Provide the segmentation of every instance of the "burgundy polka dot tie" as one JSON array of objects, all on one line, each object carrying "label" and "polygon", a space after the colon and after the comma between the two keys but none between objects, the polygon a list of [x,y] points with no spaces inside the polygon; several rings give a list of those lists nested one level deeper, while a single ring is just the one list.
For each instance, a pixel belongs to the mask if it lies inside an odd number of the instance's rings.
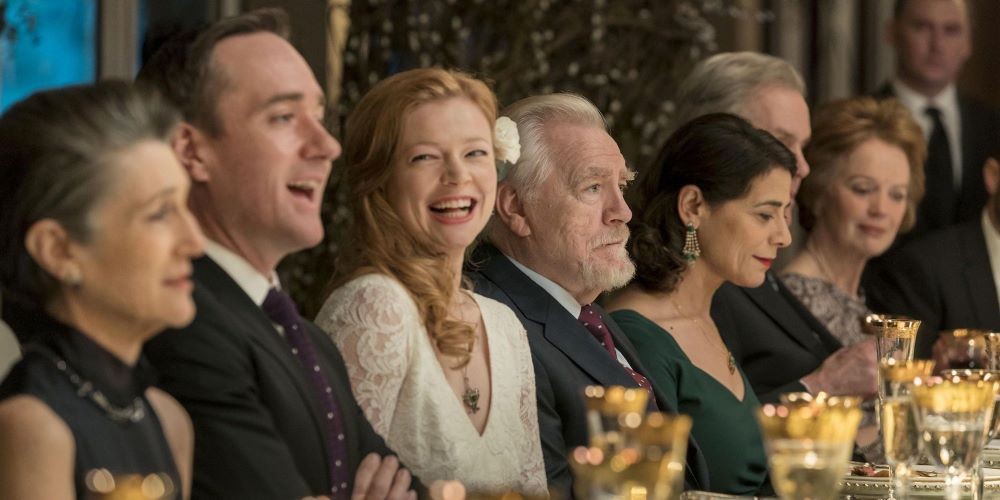
[{"label": "burgundy polka dot tie", "polygon": [[263,303],[262,308],[272,321],[282,327],[285,339],[288,343],[292,352],[302,365],[325,412],[323,421],[327,428],[327,449],[333,498],[349,498],[347,489],[348,481],[347,451],[341,415],[332,395],[332,389],[318,362],[315,350],[302,325],[302,320],[292,299],[285,293],[272,287]]},{"label": "burgundy polka dot tie", "polygon": [[[618,357],[612,336],[601,316],[590,304],[582,306],[580,315],[578,319],[583,326],[595,337],[608,352],[613,359],[618,360]],[[640,387],[646,389],[650,394],[650,399],[655,408],[655,397],[650,382],[646,377],[626,366],[622,365],[622,367]]]}]

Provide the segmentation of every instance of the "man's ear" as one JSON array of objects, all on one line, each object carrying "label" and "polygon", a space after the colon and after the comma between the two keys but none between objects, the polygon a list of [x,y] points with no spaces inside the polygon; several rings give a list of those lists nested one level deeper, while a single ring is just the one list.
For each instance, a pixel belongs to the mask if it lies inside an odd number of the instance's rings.
[{"label": "man's ear", "polygon": [[983,178],[985,187],[987,192],[991,197],[996,194],[1000,180],[1000,161],[990,156],[986,161],[983,168]]},{"label": "man's ear", "polygon": [[193,182],[207,182],[210,178],[209,170],[205,161],[206,155],[210,155],[206,142],[207,138],[203,132],[187,122],[182,122],[171,141],[171,145],[179,161]]},{"label": "man's ear", "polygon": [[686,185],[678,192],[677,208],[680,219],[685,225],[689,224],[693,224],[696,228],[700,226],[701,220],[707,213],[708,206],[700,189],[694,185]]},{"label": "man's ear", "polygon": [[495,215],[511,232],[520,237],[525,237],[530,236],[532,232],[526,216],[523,198],[513,187],[506,183],[501,183],[497,188]]},{"label": "man's ear", "polygon": [[74,276],[79,279],[81,270],[75,256],[75,245],[70,236],[60,224],[52,219],[44,219],[34,223],[28,230],[25,236],[25,248],[39,266],[60,281],[73,281]]}]

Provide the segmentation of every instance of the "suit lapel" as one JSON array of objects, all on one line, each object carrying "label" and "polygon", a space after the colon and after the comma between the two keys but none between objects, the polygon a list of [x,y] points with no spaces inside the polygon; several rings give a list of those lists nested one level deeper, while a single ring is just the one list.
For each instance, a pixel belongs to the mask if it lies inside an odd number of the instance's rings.
[{"label": "suit lapel", "polygon": [[[780,300],[782,297],[779,286],[774,277],[769,274],[764,284],[756,288],[739,288],[791,338],[808,350],[822,357],[828,354],[828,349],[815,334],[814,325],[809,325],[803,317],[785,300]],[[802,328],[803,324],[809,326],[809,330]]]},{"label": "suit lapel", "polygon": [[311,417],[319,433],[325,436],[327,431],[320,418],[322,412],[320,404],[298,360],[291,354],[289,346],[280,335],[265,313],[222,268],[207,256],[194,261],[194,276],[198,287],[202,287],[220,303],[220,307],[232,313],[228,320],[234,323],[233,328],[238,329],[269,354],[284,370],[303,400],[307,402],[311,409]]},{"label": "suit lapel", "polygon": [[[594,305],[595,309],[599,311],[608,327],[617,348],[625,358],[633,370],[645,376],[647,373],[633,345],[625,333],[609,314],[597,305]],[[675,412],[678,410],[667,403],[667,400],[658,386],[653,385],[653,390],[657,405],[660,411]]]},{"label": "suit lapel", "polygon": [[621,385],[629,387],[636,387],[636,383],[579,322],[542,288],[535,283],[517,268],[502,254],[492,246],[484,245],[480,250],[488,256],[487,265],[481,270],[482,274],[506,292],[512,301],[526,318],[541,325],[544,337],[570,359],[599,385]]},{"label": "suit lapel", "polygon": [[998,308],[998,299],[984,236],[981,229],[981,222],[977,220],[973,223],[969,223],[961,234],[961,249],[965,263],[963,271],[965,279],[968,285],[969,301],[972,307],[977,324],[986,325],[995,325],[1000,324],[1000,308]]}]

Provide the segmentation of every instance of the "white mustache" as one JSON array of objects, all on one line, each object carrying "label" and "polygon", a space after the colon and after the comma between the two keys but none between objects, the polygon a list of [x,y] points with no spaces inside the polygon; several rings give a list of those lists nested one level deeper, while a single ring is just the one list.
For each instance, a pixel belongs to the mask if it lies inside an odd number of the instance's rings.
[{"label": "white mustache", "polygon": [[628,227],[624,225],[617,229],[607,232],[591,242],[591,249],[595,249],[609,244],[628,241],[627,240],[630,234]]}]

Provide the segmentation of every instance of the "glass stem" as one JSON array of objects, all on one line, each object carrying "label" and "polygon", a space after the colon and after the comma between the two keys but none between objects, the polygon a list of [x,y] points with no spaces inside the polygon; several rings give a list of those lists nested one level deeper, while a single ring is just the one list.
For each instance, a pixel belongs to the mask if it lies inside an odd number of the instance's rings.
[{"label": "glass stem", "polygon": [[946,474],[945,481],[944,498],[947,500],[961,500],[962,494],[962,485],[963,473],[953,467],[948,467]]},{"label": "glass stem", "polygon": [[984,482],[982,460],[978,459],[975,463],[972,473],[972,479],[971,483],[972,497],[973,500],[984,500]]},{"label": "glass stem", "polygon": [[910,472],[910,467],[906,462],[896,463],[893,469],[893,479],[892,488],[890,491],[890,498],[897,500],[905,500],[909,498]]}]

